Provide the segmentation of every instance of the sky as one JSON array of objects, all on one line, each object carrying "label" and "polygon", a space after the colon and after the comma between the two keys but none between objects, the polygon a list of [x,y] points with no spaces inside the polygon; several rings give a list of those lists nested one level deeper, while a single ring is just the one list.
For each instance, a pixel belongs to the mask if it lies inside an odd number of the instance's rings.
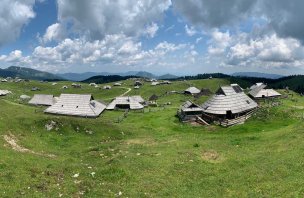
[{"label": "sky", "polygon": [[25,0],[0,0],[0,67],[5,68],[12,65],[27,67],[54,73],[110,72],[145,71],[160,75],[168,73],[179,75],[193,75],[201,73],[213,73],[218,72],[230,74],[236,72],[260,72],[286,75],[295,74],[304,74],[304,11],[304,0],[298,0],[161,0]]}]

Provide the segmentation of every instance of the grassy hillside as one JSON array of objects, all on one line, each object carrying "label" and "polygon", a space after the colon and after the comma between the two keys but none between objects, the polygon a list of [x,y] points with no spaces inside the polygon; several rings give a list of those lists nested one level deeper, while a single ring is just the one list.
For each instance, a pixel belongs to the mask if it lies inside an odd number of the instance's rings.
[{"label": "grassy hillside", "polygon": [[[230,83],[223,79],[176,81],[172,85],[152,86],[148,84],[137,90],[133,89],[133,81],[125,80],[122,87],[115,87],[111,90],[100,90],[83,83],[83,88],[62,90],[61,86],[72,84],[68,82],[61,82],[53,87],[50,83],[29,82],[19,83],[0,83],[0,89],[12,90],[13,94],[0,99],[1,112],[0,117],[0,197],[163,197],[253,197],[302,197],[304,193],[302,187],[304,182],[303,159],[302,155],[304,148],[303,119],[304,99],[296,94],[292,98],[284,99],[281,106],[270,108],[268,103],[262,103],[262,108],[246,124],[227,128],[215,126],[196,126],[180,123],[175,115],[180,103],[193,97],[179,94],[163,95],[166,91],[181,91],[191,85],[201,88],[208,88],[214,91],[221,85]],[[57,95],[63,92],[72,93],[92,93],[96,99],[108,101],[128,90],[129,87],[133,90],[129,94],[140,94],[146,99],[153,94],[162,95],[158,103],[173,103],[165,108],[147,108],[144,112],[132,112],[121,122],[117,124],[117,120],[124,113],[120,111],[106,111],[98,119],[89,119],[42,114],[43,108],[30,106],[17,100],[21,94],[50,93]],[[16,138],[17,144],[29,150],[28,152],[19,152],[12,149],[5,140],[5,137]],[[44,127],[52,121],[57,124],[49,131]],[[32,86],[38,86],[42,91],[34,92],[29,91]],[[197,102],[204,102],[208,97],[202,97]]]}]

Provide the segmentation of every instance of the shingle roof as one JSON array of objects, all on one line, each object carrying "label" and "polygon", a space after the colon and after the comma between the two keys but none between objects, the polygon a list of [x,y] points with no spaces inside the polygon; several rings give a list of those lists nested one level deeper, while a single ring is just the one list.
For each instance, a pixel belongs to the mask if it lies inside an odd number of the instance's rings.
[{"label": "shingle roof", "polygon": [[281,96],[281,94],[276,91],[272,89],[263,89],[256,91],[254,90],[250,91],[249,94],[254,97],[257,98],[270,97],[274,97]]},{"label": "shingle roof", "polygon": [[190,87],[184,91],[185,93],[196,94],[200,93],[200,90],[198,88],[194,87]]},{"label": "shingle roof", "polygon": [[144,101],[144,99],[140,96],[127,96],[123,97],[117,97],[108,105],[107,109],[110,110],[114,110],[116,107],[116,105],[128,105],[131,107],[129,108],[135,110],[138,109],[143,109],[144,107],[141,103],[145,102]]},{"label": "shingle roof", "polygon": [[245,94],[243,92],[237,93],[235,92],[233,88],[229,88],[229,86],[223,86],[225,87],[221,87],[219,91],[215,95],[202,105],[203,111],[203,112],[218,115],[224,115],[228,112],[226,111],[230,111],[234,114],[244,112],[255,108],[259,105],[255,102]]},{"label": "shingle roof", "polygon": [[250,87],[251,91],[249,91],[249,93],[252,97],[256,98],[269,97],[274,97],[281,96],[281,94],[276,91],[272,89],[265,89],[267,85],[266,85],[262,83],[257,83],[254,85]]},{"label": "shingle roof", "polygon": [[106,105],[94,100],[90,100],[93,98],[92,97],[91,95],[71,94],[61,94],[56,103],[50,107],[43,112],[55,114],[68,115],[86,117],[97,117],[105,110],[106,106]]},{"label": "shingle roof", "polygon": [[52,95],[37,94],[36,93],[33,97],[28,103],[34,105],[41,105],[50,106],[54,104],[55,102],[54,96]]},{"label": "shingle roof", "polygon": [[185,112],[199,111],[203,111],[203,110],[200,106],[196,104],[191,101],[187,101],[181,106],[181,110]]},{"label": "shingle roof", "polygon": [[262,83],[257,83],[253,85],[250,87],[250,90],[252,90],[256,88],[262,86],[266,86],[264,88],[267,86]]}]

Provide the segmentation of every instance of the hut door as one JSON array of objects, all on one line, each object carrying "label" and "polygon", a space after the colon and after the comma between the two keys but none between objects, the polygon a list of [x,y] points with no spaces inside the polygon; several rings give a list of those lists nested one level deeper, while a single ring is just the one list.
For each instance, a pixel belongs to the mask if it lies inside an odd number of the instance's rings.
[{"label": "hut door", "polygon": [[226,111],[226,118],[228,119],[232,119],[233,117],[233,115],[231,111],[229,110],[230,111]]}]

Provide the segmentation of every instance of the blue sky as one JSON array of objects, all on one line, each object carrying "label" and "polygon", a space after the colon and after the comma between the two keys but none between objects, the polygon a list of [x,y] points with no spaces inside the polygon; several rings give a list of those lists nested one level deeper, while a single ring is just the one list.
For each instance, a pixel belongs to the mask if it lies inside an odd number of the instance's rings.
[{"label": "blue sky", "polygon": [[146,71],[158,74],[171,73],[181,75],[215,72],[231,73],[243,71],[248,71],[274,73],[287,75],[299,73],[303,74],[304,60],[304,25],[301,20],[304,6],[303,1],[297,0],[290,2],[279,0],[264,1],[260,0],[154,0],[107,1],[95,0],[86,1],[76,0],[2,0],[0,4],[0,66],[4,68],[13,65],[23,66],[56,73],[73,72],[85,72],[90,71],[101,72]]}]

